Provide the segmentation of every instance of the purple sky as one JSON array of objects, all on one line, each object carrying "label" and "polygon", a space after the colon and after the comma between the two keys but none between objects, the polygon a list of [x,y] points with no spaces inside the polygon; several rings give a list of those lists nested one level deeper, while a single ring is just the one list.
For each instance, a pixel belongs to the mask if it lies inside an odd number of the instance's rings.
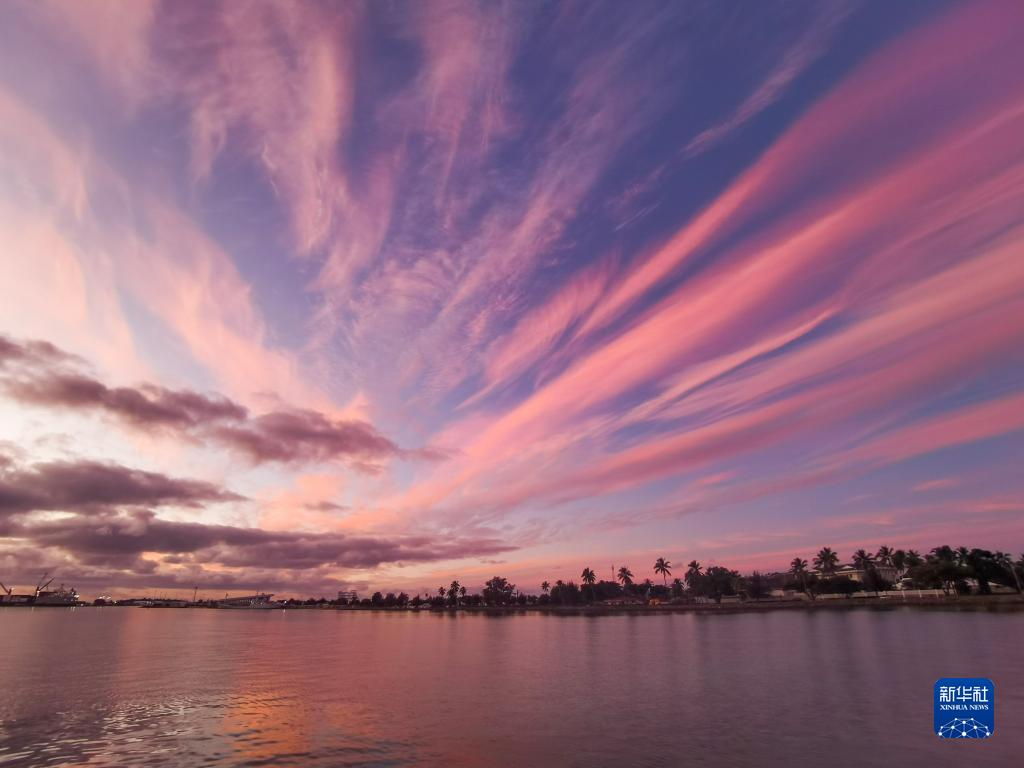
[{"label": "purple sky", "polygon": [[327,594],[341,586],[428,589],[456,577],[473,587],[498,571],[524,587],[626,563],[642,579],[657,556],[771,570],[816,550],[960,544],[1021,552],[1024,542],[1024,70],[1024,5],[1018,2],[398,3],[11,2],[0,8],[0,579],[26,585],[46,568],[88,593],[193,587]]}]

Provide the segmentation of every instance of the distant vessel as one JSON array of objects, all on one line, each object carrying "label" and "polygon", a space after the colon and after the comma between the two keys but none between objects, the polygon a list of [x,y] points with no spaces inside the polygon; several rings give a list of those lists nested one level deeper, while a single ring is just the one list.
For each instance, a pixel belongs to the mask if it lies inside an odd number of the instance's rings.
[{"label": "distant vessel", "polygon": [[71,606],[78,605],[79,595],[72,587],[65,587],[62,583],[57,589],[51,590],[47,589],[54,579],[52,577],[47,580],[48,573],[44,573],[43,577],[39,580],[33,594],[12,594],[12,590],[0,583],[0,587],[4,594],[0,595],[0,604],[7,605]]},{"label": "distant vessel", "polygon": [[66,588],[62,583],[56,590],[46,590],[54,579],[46,580],[48,573],[44,573],[36,587],[35,594],[34,605],[48,605],[59,606],[76,605],[80,596],[73,588]]},{"label": "distant vessel", "polygon": [[42,591],[37,594],[33,604],[38,605],[77,605],[79,598],[77,591],[70,587],[66,588],[62,583],[58,589],[50,591]]},{"label": "distant vessel", "polygon": [[0,581],[0,591],[3,591],[0,595],[0,605],[27,605],[33,603],[36,596],[25,594],[12,594],[12,590],[4,585]]},{"label": "distant vessel", "polygon": [[235,597],[226,597],[216,602],[216,606],[220,608],[247,609],[265,609],[278,607],[271,602],[272,594],[268,593],[258,593],[254,595]]}]

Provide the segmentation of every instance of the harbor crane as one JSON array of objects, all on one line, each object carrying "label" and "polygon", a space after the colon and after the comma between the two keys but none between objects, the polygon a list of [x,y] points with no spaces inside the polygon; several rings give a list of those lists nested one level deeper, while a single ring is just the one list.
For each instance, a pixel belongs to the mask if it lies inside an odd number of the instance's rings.
[{"label": "harbor crane", "polygon": [[49,580],[45,580],[49,574],[45,571],[43,575],[37,585],[35,592],[35,596],[39,597],[46,588],[51,584],[55,577],[51,577]]}]

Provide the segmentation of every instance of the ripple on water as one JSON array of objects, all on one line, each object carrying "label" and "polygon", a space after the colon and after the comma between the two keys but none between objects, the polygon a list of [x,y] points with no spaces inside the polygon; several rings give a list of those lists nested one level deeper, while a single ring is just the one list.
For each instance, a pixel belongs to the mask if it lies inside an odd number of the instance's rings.
[{"label": "ripple on water", "polygon": [[[992,764],[1015,764],[1014,735],[1024,732],[1024,705],[1015,692],[1024,690],[1024,659],[1018,651],[1024,616],[900,611],[718,616],[558,617],[540,615],[509,617],[304,613],[268,616],[199,612],[163,613],[126,610],[103,612],[0,612],[0,631],[11,661],[0,666],[0,768],[48,766],[364,766],[563,766],[577,768],[611,765],[822,765],[863,768],[863,753],[884,754],[893,765],[951,765],[949,748],[930,733],[933,680],[950,673],[949,662],[969,647],[973,668],[993,672],[1004,698],[996,736],[984,745]],[[841,699],[843,717],[812,717],[813,727],[774,731],[778,715],[794,703],[804,713],[830,712]],[[104,655],[81,656],[78,651],[103,640]],[[685,709],[685,729],[671,715],[679,705]],[[896,700],[901,706],[885,707],[880,725],[878,702]]]},{"label": "ripple on water", "polygon": [[207,700],[188,698],[166,701],[125,701],[108,708],[93,706],[79,710],[57,710],[48,718],[33,717],[0,722],[0,766],[87,764],[93,766],[123,765],[156,766],[190,764],[246,766],[288,765],[395,766],[411,764],[398,753],[398,748],[376,742],[359,743],[359,738],[346,739],[336,732],[329,737],[339,743],[325,743],[315,751],[294,748],[293,736],[309,726],[301,714],[304,708],[298,698],[272,694],[224,695]]}]

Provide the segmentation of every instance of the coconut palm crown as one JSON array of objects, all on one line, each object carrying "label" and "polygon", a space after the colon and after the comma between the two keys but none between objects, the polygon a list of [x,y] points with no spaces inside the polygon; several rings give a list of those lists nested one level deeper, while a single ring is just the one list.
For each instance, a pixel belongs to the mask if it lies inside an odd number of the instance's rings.
[{"label": "coconut palm crown", "polygon": [[834,574],[837,568],[839,562],[839,558],[838,554],[828,547],[824,547],[814,556],[813,561],[815,568],[823,574],[828,575]]},{"label": "coconut palm crown", "polygon": [[663,584],[667,584],[667,576],[671,574],[671,563],[662,557],[659,557],[654,564],[654,572],[663,576]]},{"label": "coconut palm crown", "polygon": [[627,588],[633,584],[633,573],[626,565],[619,568],[617,574],[617,578],[624,588]]}]

